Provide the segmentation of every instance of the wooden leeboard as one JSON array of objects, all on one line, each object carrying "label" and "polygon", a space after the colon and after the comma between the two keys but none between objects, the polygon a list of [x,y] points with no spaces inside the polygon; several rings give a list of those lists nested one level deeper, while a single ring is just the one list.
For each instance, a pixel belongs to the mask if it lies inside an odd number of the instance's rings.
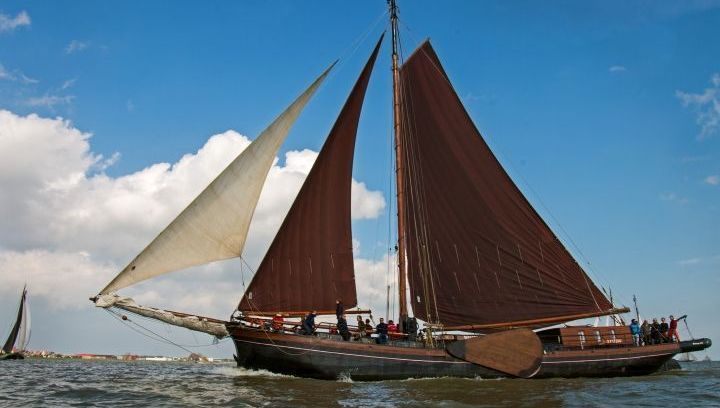
[{"label": "wooden leeboard", "polygon": [[517,377],[528,378],[534,375],[540,366],[543,354],[542,344],[539,338],[531,329],[515,329],[459,341],[453,342],[446,347],[446,351],[451,355],[457,358]]}]

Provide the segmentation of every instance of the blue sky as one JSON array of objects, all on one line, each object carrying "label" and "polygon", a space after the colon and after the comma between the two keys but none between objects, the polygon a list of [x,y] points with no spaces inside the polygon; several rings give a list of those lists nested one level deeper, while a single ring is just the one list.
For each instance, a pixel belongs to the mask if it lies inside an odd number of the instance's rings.
[{"label": "blue sky", "polygon": [[[456,2],[404,1],[400,3],[403,49],[407,55],[423,38],[430,37],[456,89],[482,133],[522,190],[584,265],[589,261],[598,283],[611,286],[621,303],[628,304],[635,293],[644,316],[689,313],[693,335],[720,338],[718,319],[720,279],[720,124],[720,49],[720,1]],[[71,127],[90,134],[89,151],[104,158],[86,172],[87,177],[101,174],[114,179],[139,172],[157,163],[173,163],[205,146],[210,136],[232,129],[253,139],[326,65],[341,57],[341,63],[305,111],[279,154],[305,149],[318,150],[374,42],[385,27],[385,1],[367,2],[130,2],[121,5],[87,1],[3,1],[0,10],[0,108],[20,118],[30,114],[69,120]],[[34,346],[69,351],[103,351],[102,338],[83,326],[90,320],[97,331],[112,330],[119,340],[106,346],[113,352],[172,352],[134,334],[87,305],[54,311],[51,295],[36,297]],[[382,191],[388,204],[390,105],[389,49],[386,44],[378,61],[361,120],[353,175],[374,191]],[[354,221],[354,234],[360,243],[359,257],[379,261],[387,247],[388,216],[392,209],[386,206],[376,217]],[[8,227],[0,241],[0,250],[26,254],[31,250],[70,251],[61,244],[18,236],[24,233]],[[78,244],[71,249],[113,269],[135,254],[100,255]],[[0,322],[8,321],[15,300],[4,290],[0,306]],[[43,324],[62,331],[54,336]],[[17,217],[6,207],[2,217]],[[227,354],[227,347],[208,353]]]}]

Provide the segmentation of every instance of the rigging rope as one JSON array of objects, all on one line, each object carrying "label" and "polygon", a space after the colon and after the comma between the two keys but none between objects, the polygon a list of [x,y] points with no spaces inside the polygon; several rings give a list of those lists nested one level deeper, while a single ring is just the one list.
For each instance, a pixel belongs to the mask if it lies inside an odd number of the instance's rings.
[{"label": "rigging rope", "polygon": [[[396,316],[396,306],[398,306],[399,299],[397,298],[399,281],[395,277],[399,267],[397,249],[398,237],[393,235],[393,231],[397,231],[393,227],[394,214],[398,209],[394,207],[396,194],[395,190],[394,179],[396,164],[393,152],[394,136],[394,126],[392,121],[389,121],[387,131],[386,167],[388,176],[387,183],[389,202],[387,216],[387,250],[386,255],[385,288],[390,287],[390,294],[387,301],[391,304],[392,316]],[[388,106],[388,117],[392,118],[394,108],[392,99],[390,99]]]},{"label": "rigging rope", "polygon": [[351,59],[351,58],[365,41],[368,37],[376,28],[380,22],[387,14],[387,10],[380,14],[374,22],[352,42],[339,54],[337,68],[330,73],[330,76],[334,76],[341,71],[347,61]]},{"label": "rigging rope", "polygon": [[[102,309],[107,312],[114,318],[132,330],[139,334],[156,341],[162,343],[176,346],[190,353],[194,353],[185,347],[206,347],[215,346],[229,340],[229,338],[221,340],[215,338],[211,344],[201,345],[190,345],[177,343],[149,329],[130,319],[126,316],[117,312],[118,311],[107,309]],[[139,330],[126,323],[130,323],[140,329]],[[136,316],[143,317],[131,312],[127,312]]]},{"label": "rigging rope", "polygon": [[695,339],[690,330],[687,321],[687,316],[683,321],[685,325],[687,331],[691,339],[693,340]]},{"label": "rigging rope", "polygon": [[[425,203],[427,198],[423,187],[424,185],[421,158],[418,152],[419,147],[415,138],[415,113],[413,107],[412,94],[406,90],[412,86],[412,77],[408,74],[400,83],[400,95],[405,109],[401,109],[401,128],[403,132],[403,152],[406,159],[405,165],[408,183],[405,193],[409,195],[404,202],[412,202],[417,209],[411,215],[406,211],[405,218],[412,217],[417,231],[413,231],[417,234],[416,246],[413,250],[418,253],[419,270],[423,291],[425,313],[429,323],[439,323],[439,315],[434,281],[439,278],[434,270],[430,253],[432,245],[430,241],[427,221],[429,216]],[[400,61],[404,61],[404,49],[399,41]],[[413,280],[412,274],[408,274],[408,279]],[[434,308],[434,316],[430,311]]]}]

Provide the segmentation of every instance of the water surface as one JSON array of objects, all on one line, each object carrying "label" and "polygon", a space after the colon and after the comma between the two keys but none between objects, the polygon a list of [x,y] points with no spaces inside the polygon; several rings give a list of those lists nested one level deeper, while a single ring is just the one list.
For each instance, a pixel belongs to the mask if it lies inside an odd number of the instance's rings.
[{"label": "water surface", "polygon": [[464,407],[478,406],[579,407],[662,407],[666,406],[683,407],[720,406],[720,364],[704,362],[684,364],[684,370],[643,377],[602,379],[495,380],[447,378],[376,382],[328,381],[312,380],[248,370],[229,365],[182,363],[168,363],[27,359],[29,360],[0,362],[0,407],[69,406],[139,407],[218,406],[257,407],[261,406],[328,407],[376,407],[415,406]]}]

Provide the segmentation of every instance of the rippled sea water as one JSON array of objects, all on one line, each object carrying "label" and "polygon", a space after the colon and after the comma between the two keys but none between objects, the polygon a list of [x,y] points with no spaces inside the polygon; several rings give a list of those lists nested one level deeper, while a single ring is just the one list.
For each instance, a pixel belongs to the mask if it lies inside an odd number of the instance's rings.
[{"label": "rippled sea water", "polygon": [[483,406],[578,407],[596,406],[601,407],[683,407],[720,406],[720,363],[699,362],[683,365],[684,370],[643,377],[602,379],[495,380],[450,378],[376,382],[326,381],[304,379],[238,368],[232,365],[176,363],[127,362],[29,359],[21,361],[0,361],[0,407],[71,406],[134,407],[223,406],[253,407],[258,406],[369,407],[422,406],[457,407]]}]

